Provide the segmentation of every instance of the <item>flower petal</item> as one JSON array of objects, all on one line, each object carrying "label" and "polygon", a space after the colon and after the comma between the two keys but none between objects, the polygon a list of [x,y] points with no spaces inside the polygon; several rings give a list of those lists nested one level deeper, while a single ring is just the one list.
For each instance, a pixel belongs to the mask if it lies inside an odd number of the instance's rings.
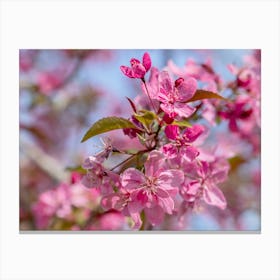
[{"label": "flower petal", "polygon": [[176,146],[171,143],[164,145],[162,148],[163,153],[169,158],[167,159],[176,158],[178,154],[178,150]]},{"label": "flower petal", "polygon": [[192,195],[196,195],[199,189],[202,187],[200,182],[198,181],[194,181],[190,182],[186,187],[186,190],[187,194]]},{"label": "flower petal", "polygon": [[127,168],[121,175],[121,183],[124,188],[138,188],[141,184],[145,182],[145,177],[143,173],[138,170],[134,168]]},{"label": "flower petal", "polygon": [[84,161],[82,165],[82,168],[88,170],[101,166],[100,162],[98,158],[93,156],[88,156],[90,157],[87,157]]},{"label": "flower petal", "polygon": [[165,133],[168,138],[172,140],[176,140],[176,139],[179,134],[179,127],[176,125],[167,125],[165,129]]},{"label": "flower petal", "polygon": [[196,79],[192,78],[188,78],[188,79],[178,85],[177,90],[178,88],[179,96],[178,101],[185,102],[190,99],[192,98],[195,93],[197,89],[197,83]]},{"label": "flower petal", "polygon": [[164,171],[159,174],[158,179],[158,185],[162,188],[166,190],[170,190],[171,189],[180,187],[180,186],[184,181],[184,174],[181,170],[169,169],[171,170]]},{"label": "flower petal", "polygon": [[212,187],[205,187],[203,192],[203,196],[204,200],[207,204],[215,206],[223,210],[226,208],[227,204],[226,200],[222,192],[219,188],[215,186],[210,186]]},{"label": "flower petal", "polygon": [[156,193],[157,196],[161,198],[165,198],[169,197],[169,193],[165,190],[159,187],[158,186]]},{"label": "flower petal", "polygon": [[137,200],[130,202],[128,205],[128,210],[130,214],[139,213],[143,210],[144,206],[140,201],[135,201]]},{"label": "flower petal", "polygon": [[184,103],[176,102],[174,104],[174,112],[178,114],[180,117],[184,117],[188,118],[189,117],[195,112],[195,108],[191,107],[188,105]]},{"label": "flower petal", "polygon": [[159,206],[156,206],[152,208],[145,208],[145,213],[147,217],[147,219],[153,226],[161,224],[164,218],[164,213],[163,209]]},{"label": "flower petal", "polygon": [[189,160],[193,161],[199,154],[199,152],[197,148],[193,146],[183,146],[182,148],[181,146],[180,153],[182,156],[186,156]]},{"label": "flower petal", "polygon": [[119,194],[115,194],[109,194],[104,196],[101,201],[101,204],[104,209],[105,210],[114,209],[118,210],[122,210],[124,206],[122,204],[123,199],[122,198]]},{"label": "flower petal", "polygon": [[172,198],[170,197],[166,197],[168,198],[160,198],[159,200],[159,204],[162,208],[164,211],[165,212],[171,215],[174,209],[174,202]]},{"label": "flower petal", "polygon": [[169,75],[167,71],[162,71],[159,75],[159,79],[160,89],[163,89],[167,94],[171,92],[173,89],[172,83]]},{"label": "flower petal", "polygon": [[189,143],[191,143],[195,141],[205,130],[204,126],[200,125],[195,125],[191,127],[186,129],[183,134],[184,139]]},{"label": "flower petal", "polygon": [[133,71],[130,67],[124,66],[120,66],[120,68],[124,75],[125,75],[130,78],[135,78]]},{"label": "flower petal", "polygon": [[214,170],[216,171],[212,173],[211,180],[212,180],[214,184],[222,183],[223,182],[227,179],[228,175],[228,167],[223,168],[218,170]]},{"label": "flower petal", "polygon": [[172,119],[174,119],[176,117],[177,113],[175,113],[175,111],[174,104],[168,103],[162,103],[160,106],[163,111],[167,114],[168,114],[168,117]]},{"label": "flower petal", "polygon": [[145,54],[144,52],[142,63],[146,70],[146,72],[151,68],[151,64],[152,64],[150,56],[147,52]]},{"label": "flower petal", "polygon": [[149,177],[156,177],[156,174],[162,170],[164,168],[166,168],[165,161],[165,157],[163,153],[155,150],[151,152],[150,153],[146,162],[145,163],[145,174]]},{"label": "flower petal", "polygon": [[132,68],[134,78],[144,78],[145,74],[146,74],[146,70],[144,66],[141,64],[135,64]]}]

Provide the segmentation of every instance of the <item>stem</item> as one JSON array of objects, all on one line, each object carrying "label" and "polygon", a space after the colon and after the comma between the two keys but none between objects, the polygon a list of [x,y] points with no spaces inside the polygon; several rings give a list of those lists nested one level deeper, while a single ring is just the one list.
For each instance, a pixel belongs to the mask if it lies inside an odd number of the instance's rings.
[{"label": "stem", "polygon": [[136,153],[131,155],[131,156],[127,158],[123,161],[117,164],[117,165],[110,169],[110,171],[112,171],[123,164],[127,162],[133,158],[135,156],[149,152],[155,149],[156,148],[157,140],[156,143],[153,147],[148,148],[144,150],[141,150]]},{"label": "stem", "polygon": [[135,153],[137,154],[134,154],[129,157],[115,166],[114,167],[109,170],[112,171],[123,164],[127,162],[139,153]]},{"label": "stem", "polygon": [[147,87],[146,82],[144,78],[142,78],[142,83],[143,81],[148,97],[150,102],[155,113],[155,115],[157,111],[156,110],[151,98]]}]

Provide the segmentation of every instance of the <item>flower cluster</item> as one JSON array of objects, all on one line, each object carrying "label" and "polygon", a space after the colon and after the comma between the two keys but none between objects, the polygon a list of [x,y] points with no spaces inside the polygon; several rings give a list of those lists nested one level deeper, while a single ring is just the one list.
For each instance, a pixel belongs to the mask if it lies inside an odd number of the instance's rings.
[{"label": "flower cluster", "polygon": [[[133,101],[129,99],[134,113],[129,119],[133,127],[123,129],[123,132],[131,138],[137,138],[144,147],[133,154],[128,151],[115,149],[112,143],[97,155],[88,157],[81,166],[88,171],[83,180],[85,186],[99,189],[102,195],[101,204],[105,212],[113,210],[118,211],[131,220],[133,229],[148,229],[162,227],[165,221],[165,216],[181,218],[183,204],[185,209],[199,210],[207,205],[215,206],[221,210],[227,209],[227,202],[220,185],[227,180],[230,165],[226,157],[213,154],[211,158],[206,159],[203,144],[208,134],[207,127],[195,119],[195,115],[205,101],[211,102],[211,92],[205,91],[206,97],[200,99],[197,95],[198,90],[199,74],[203,76],[204,81],[211,81],[212,85],[220,82],[219,77],[211,72],[210,66],[204,66],[204,72],[200,72],[195,68],[196,73],[188,73],[172,82],[174,73],[152,67],[150,55],[145,53],[141,62],[136,58],[131,58],[131,67],[121,66],[121,70],[128,78],[136,78],[140,80],[143,93]],[[216,93],[212,93],[219,101],[219,116],[231,116],[232,122],[239,118],[246,118],[250,113],[240,105],[239,113],[228,113],[221,111],[238,107],[239,99],[234,103],[226,103],[226,99]],[[129,156],[126,160],[110,170],[104,167],[104,161],[109,155],[112,150]],[[126,165],[127,159],[135,158],[136,162]],[[145,78],[151,68],[150,79]],[[220,85],[216,84],[215,89]]]},{"label": "flower cluster", "polygon": [[[259,210],[258,199],[260,192],[260,170],[258,165],[260,158],[260,66],[261,62],[260,51],[256,50],[253,54],[246,57],[243,65],[228,64],[226,70],[232,78],[226,81],[215,69],[213,62],[209,59],[202,63],[189,58],[181,68],[169,59],[165,68],[159,69],[155,66],[150,54],[146,51],[141,58],[130,58],[130,66],[120,66],[119,76],[139,86],[138,94],[133,98],[127,98],[131,114],[121,117],[126,113],[123,104],[119,107],[115,104],[113,110],[106,108],[111,115],[97,121],[88,129],[88,119],[83,119],[88,130],[81,142],[106,132],[108,137],[103,142],[100,152],[82,155],[84,160],[78,157],[78,166],[71,169],[71,180],[61,180],[55,176],[50,180],[42,180],[43,174],[36,174],[42,183],[36,199],[32,203],[31,211],[32,221],[36,229],[91,230],[186,230],[195,228],[192,217],[200,217],[214,220],[216,229],[247,229],[246,217],[248,209]],[[70,125],[80,109],[69,110],[74,115],[70,118],[66,113],[64,117],[56,116],[57,107],[51,110],[46,106],[45,111],[41,109],[36,112],[36,127],[21,123],[21,128],[33,133],[43,151],[52,156],[62,154],[65,144],[57,140],[62,132],[67,137],[67,129],[72,125],[56,126],[58,119]],[[40,93],[46,104],[65,86],[84,60],[95,53],[91,51],[82,51],[68,50],[63,53],[67,59],[80,62],[69,66],[67,73],[60,68],[55,71],[43,71],[36,76],[32,89]],[[37,53],[23,53],[20,59],[21,72],[28,73],[36,61]],[[34,128],[42,128],[45,141],[40,141],[40,134]],[[33,186],[31,178],[35,178],[31,169],[27,185]],[[31,214],[21,208],[22,219]],[[58,184],[50,188],[54,178]],[[58,143],[50,148],[47,142]]]}]

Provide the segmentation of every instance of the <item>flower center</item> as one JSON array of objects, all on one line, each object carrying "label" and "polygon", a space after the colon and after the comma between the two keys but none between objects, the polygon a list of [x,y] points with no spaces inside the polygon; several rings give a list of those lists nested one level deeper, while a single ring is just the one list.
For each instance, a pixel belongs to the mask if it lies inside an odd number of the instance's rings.
[{"label": "flower center", "polygon": [[144,186],[144,188],[147,192],[148,193],[156,193],[157,183],[157,178],[153,177],[146,177],[146,183],[145,181],[143,188]]},{"label": "flower center", "polygon": [[177,101],[179,96],[178,95],[178,91],[175,87],[175,89],[169,93],[169,97],[168,100],[169,98],[169,103],[173,104]]}]

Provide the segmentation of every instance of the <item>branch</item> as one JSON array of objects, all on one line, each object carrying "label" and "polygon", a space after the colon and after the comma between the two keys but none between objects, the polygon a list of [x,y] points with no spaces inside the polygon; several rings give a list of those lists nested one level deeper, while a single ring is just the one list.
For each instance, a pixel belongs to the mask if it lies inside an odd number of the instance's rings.
[{"label": "branch", "polygon": [[38,147],[35,144],[31,145],[21,140],[20,145],[20,147],[23,153],[29,158],[42,170],[52,177],[55,181],[60,182],[65,182],[69,181],[69,175],[65,170],[63,166],[54,158],[48,155]]}]

